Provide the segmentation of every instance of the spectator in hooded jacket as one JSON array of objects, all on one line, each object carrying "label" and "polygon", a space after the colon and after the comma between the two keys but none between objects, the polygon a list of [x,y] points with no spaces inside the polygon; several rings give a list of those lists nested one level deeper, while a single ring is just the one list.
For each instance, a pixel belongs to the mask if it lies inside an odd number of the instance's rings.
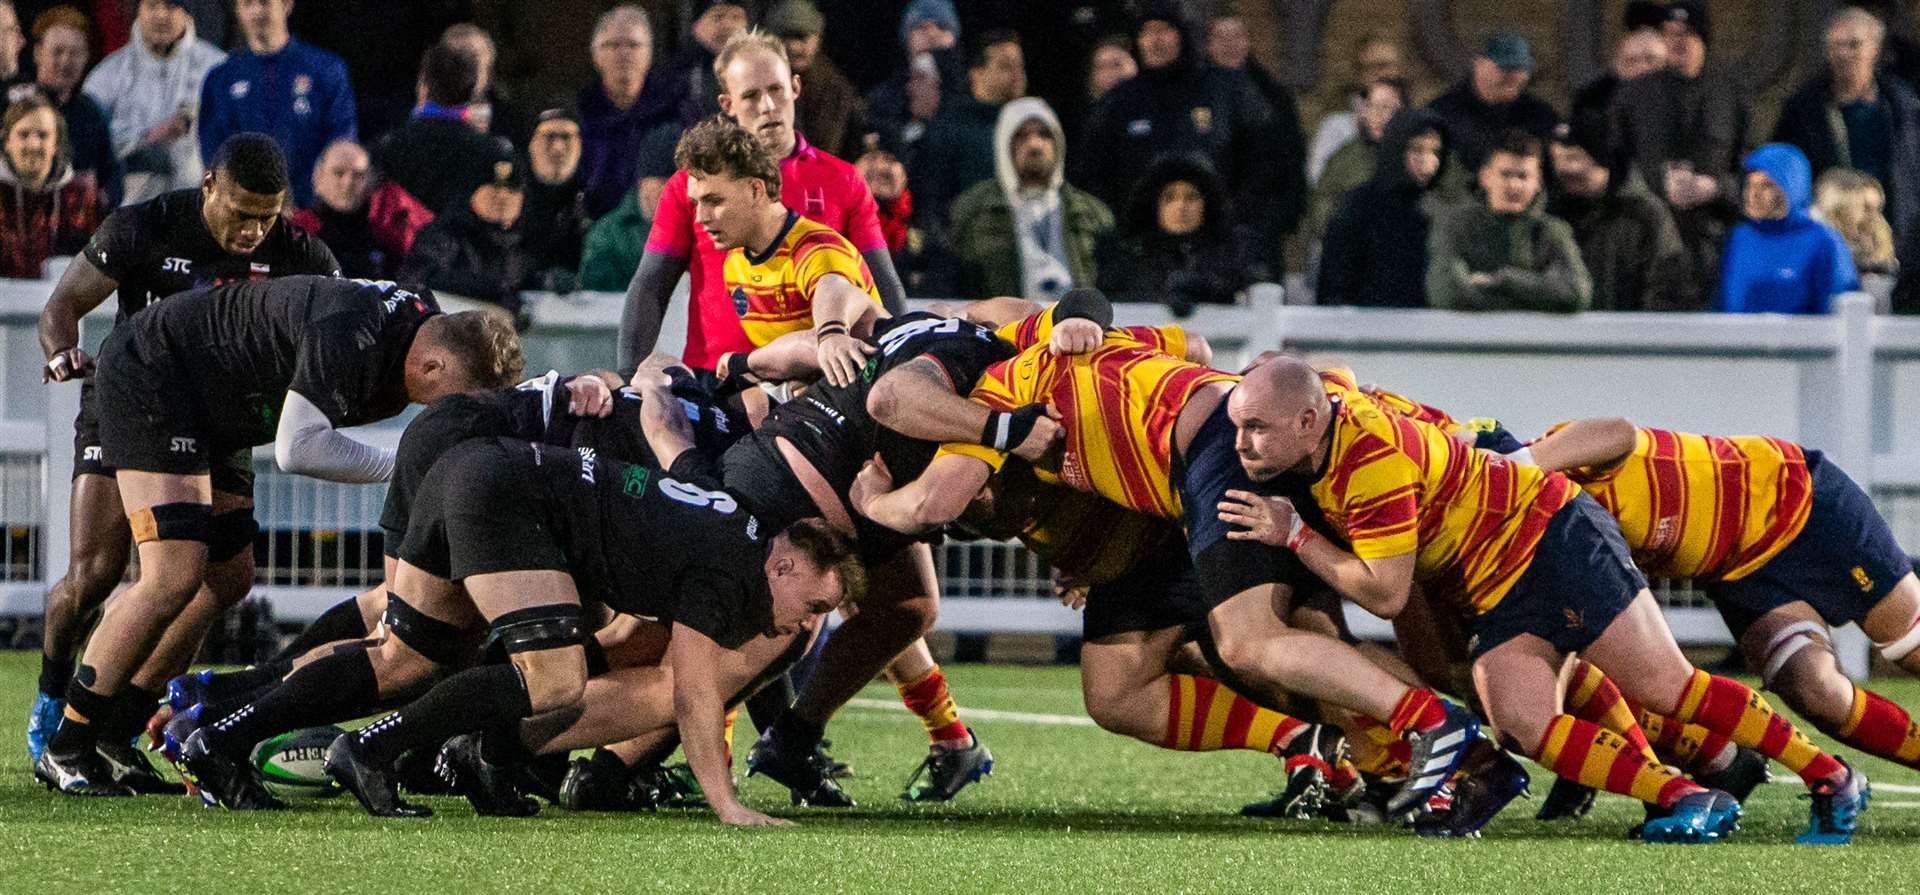
[{"label": "spectator in hooded jacket", "polygon": [[195,35],[192,17],[178,0],[141,0],[131,42],[105,58],[86,78],[83,88],[107,118],[115,152],[123,170],[123,205],[145,201],[165,192],[199,185],[202,171],[195,125],[201,89],[208,72],[227,55]]},{"label": "spectator in hooded jacket", "polygon": [[509,155],[494,162],[495,178],[473,190],[468,205],[438,216],[419,232],[400,274],[402,281],[425,284],[436,291],[450,293],[495,305],[515,314],[524,328],[520,291],[536,286],[538,259],[525,244],[521,218],[523,208],[526,172],[521,162]]},{"label": "spectator in hooded jacket", "polygon": [[1377,149],[1388,122],[1409,103],[1409,88],[1403,81],[1382,80],[1366,86],[1363,101],[1358,107],[1360,127],[1354,138],[1335,152],[1311,190],[1307,213],[1301,232],[1310,245],[1320,240],[1339,200],[1349,191],[1367,182],[1374,175]]},{"label": "spectator in hooded jacket", "polygon": [[1249,260],[1232,236],[1230,198],[1217,173],[1203,155],[1171,154],[1156,161],[1138,181],[1119,230],[1107,241],[1098,257],[1099,287],[1115,300],[1165,303],[1182,317],[1199,304],[1232,304],[1239,292],[1260,278],[1264,271]]},{"label": "spectator in hooded jacket", "polygon": [[[580,173],[581,133],[578,118],[568,109],[548,109],[538,115],[526,150],[530,173],[523,215],[528,246],[540,259],[544,289],[560,292],[570,292],[582,263],[583,244],[594,221],[586,215],[584,183]],[[664,129],[654,132],[661,137],[671,131]],[[624,289],[624,282],[614,289]]]},{"label": "spectator in hooded jacket", "polygon": [[1096,283],[1095,253],[1099,243],[1114,227],[1113,215],[1102,202],[1064,181],[1065,134],[1057,118],[1043,99],[1025,98],[1008,103],[1001,111],[995,128],[996,176],[971,186],[952,207],[951,246],[959,262],[959,294],[965,297],[1019,296],[1043,303],[1055,301],[1072,288],[1091,286]]},{"label": "spectator in hooded jacket", "polygon": [[1835,169],[1855,169],[1875,179],[1886,192],[1886,215],[1898,243],[1920,229],[1920,98],[1906,82],[1878,68],[1886,28],[1878,18],[1854,6],[1835,14],[1825,31],[1827,71],[1811,79],[1784,103],[1773,140],[1794,145],[1807,156],[1816,179]]},{"label": "spectator in hooded jacket", "polygon": [[1408,109],[1390,118],[1375,153],[1376,162],[1372,179],[1342,196],[1329,222],[1321,249],[1315,300],[1317,304],[1392,307],[1425,307],[1428,234],[1432,218],[1438,209],[1437,178],[1448,157],[1444,124],[1438,115],[1424,109]]},{"label": "spectator in hooded jacket", "polygon": [[1172,3],[1157,3],[1141,19],[1136,34],[1140,73],[1114,87],[1089,112],[1068,178],[1112,207],[1128,206],[1135,184],[1158,159],[1169,154],[1200,154],[1224,184],[1237,215],[1236,226],[1246,257],[1263,256],[1297,222],[1304,192],[1287,193],[1290,179],[1282,176],[1281,163],[1273,151],[1271,108],[1246,76],[1208,65],[1181,11]]},{"label": "spectator in hooded jacket", "polygon": [[[344,62],[337,56],[293,38],[287,26],[294,0],[235,0],[235,15],[246,42],[208,73],[201,92],[198,132],[202,163],[209,161],[226,138],[241,132],[263,132],[273,137],[285,153],[290,171],[310,171],[325,148],[337,140],[357,138],[356,102]],[[311,200],[310,183],[296,176],[292,184],[295,205],[306,206]]]},{"label": "spectator in hooded jacket", "polygon": [[100,196],[90,182],[76,179],[65,162],[65,123],[53,105],[39,94],[28,94],[10,104],[0,121],[0,277],[40,279],[45,261],[52,256],[77,254],[101,220],[103,210]]},{"label": "spectator in hooded jacket", "polygon": [[1608,167],[1603,122],[1587,118],[1557,128],[1550,149],[1554,182],[1547,212],[1569,223],[1594,286],[1591,309],[1619,311],[1660,310],[1705,310],[1707,300],[1692,284],[1686,253],[1670,214],[1632,166]]},{"label": "spectator in hooded jacket", "polygon": [[1474,199],[1455,204],[1437,215],[1428,241],[1427,298],[1432,307],[1482,311],[1524,310],[1570,312],[1586,309],[1591,301],[1591,282],[1569,224],[1544,213],[1542,141],[1516,127],[1496,143],[1476,169],[1479,191]]},{"label": "spectator in hooded jacket", "polygon": [[1746,220],[1734,228],[1727,241],[1715,303],[1716,311],[1753,313],[1824,314],[1830,310],[1833,296],[1860,287],[1848,246],[1834,229],[1810,216],[1813,183],[1810,166],[1804,154],[1790,145],[1774,143],[1758,148],[1743,159],[1742,207]]}]

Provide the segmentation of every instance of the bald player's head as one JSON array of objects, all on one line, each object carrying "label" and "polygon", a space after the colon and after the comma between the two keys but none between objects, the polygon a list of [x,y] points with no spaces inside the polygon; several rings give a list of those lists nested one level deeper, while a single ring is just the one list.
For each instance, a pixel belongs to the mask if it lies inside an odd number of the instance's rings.
[{"label": "bald player's head", "polygon": [[1228,399],[1228,415],[1237,427],[1236,449],[1246,473],[1254,481],[1267,481],[1298,467],[1307,467],[1326,430],[1331,416],[1331,406],[1318,373],[1312,366],[1296,358],[1281,356],[1250,368]]}]

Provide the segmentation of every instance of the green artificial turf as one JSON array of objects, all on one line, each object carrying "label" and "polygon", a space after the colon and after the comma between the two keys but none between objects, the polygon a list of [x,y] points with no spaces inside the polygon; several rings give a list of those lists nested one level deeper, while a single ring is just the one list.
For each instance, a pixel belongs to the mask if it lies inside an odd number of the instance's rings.
[{"label": "green artificial turf", "polygon": [[[785,789],[757,778],[742,784],[749,805],[800,821],[794,829],[748,832],[722,828],[704,811],[666,811],[650,815],[572,814],[551,807],[533,819],[478,818],[458,799],[431,799],[438,816],[424,820],[374,820],[348,797],[297,802],[290,811],[258,815],[206,810],[179,796],[87,801],[48,794],[30,776],[21,744],[38,658],[25,652],[0,655],[0,892],[59,892],[642,892],[667,891],[975,893],[1162,892],[1574,892],[1590,895],[1633,892],[1737,893],[1898,891],[1913,886],[1920,860],[1920,790],[1881,790],[1855,845],[1825,850],[1792,845],[1806,814],[1797,784],[1764,785],[1749,802],[1747,820],[1734,842],[1694,847],[1644,846],[1621,837],[1642,812],[1637,803],[1607,795],[1581,823],[1539,824],[1530,818],[1536,802],[1517,801],[1476,841],[1427,841],[1396,829],[1240,819],[1238,806],[1268,793],[1279,777],[1275,760],[1253,753],[1176,754],[1114,736],[1088,725],[1007,718],[974,722],[998,760],[994,775],[943,806],[902,804],[896,794],[924,753],[925,739],[916,720],[894,708],[891,687],[873,686],[828,730],[837,756],[852,763],[858,776],[844,783],[862,806],[844,813],[787,809]],[[953,666],[946,670],[961,708],[1079,717],[1077,669]],[[1877,783],[1920,787],[1920,774],[1875,760],[1858,761]],[[1881,680],[1875,686],[1904,704],[1920,706],[1920,681]],[[751,737],[743,718],[735,765],[741,768]],[[1536,768],[1534,793],[1544,795],[1547,780]]]}]

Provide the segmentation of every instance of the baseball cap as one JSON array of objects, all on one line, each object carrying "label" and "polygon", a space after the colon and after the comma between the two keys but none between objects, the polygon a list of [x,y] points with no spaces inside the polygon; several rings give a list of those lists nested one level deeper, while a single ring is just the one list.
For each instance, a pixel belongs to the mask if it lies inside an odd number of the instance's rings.
[{"label": "baseball cap", "polygon": [[824,17],[816,5],[808,0],[786,0],[769,12],[763,23],[764,29],[781,37],[804,37],[820,34],[824,29],[825,24]]},{"label": "baseball cap", "polygon": [[1504,69],[1533,70],[1535,63],[1529,42],[1523,36],[1513,32],[1498,32],[1488,38],[1480,55]]},{"label": "baseball cap", "polygon": [[1710,40],[1710,22],[1705,4],[1694,0],[1676,0],[1667,6],[1666,22],[1682,24],[1705,41]]}]

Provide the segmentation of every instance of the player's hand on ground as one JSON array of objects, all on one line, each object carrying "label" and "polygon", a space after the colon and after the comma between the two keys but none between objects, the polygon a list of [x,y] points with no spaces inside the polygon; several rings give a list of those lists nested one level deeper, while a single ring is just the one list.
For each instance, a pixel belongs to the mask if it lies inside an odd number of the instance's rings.
[{"label": "player's hand on ground", "polygon": [[1221,520],[1246,529],[1227,531],[1228,539],[1253,540],[1272,546],[1284,546],[1292,531],[1298,515],[1290,500],[1284,497],[1266,496],[1240,490],[1229,490],[1216,507]]},{"label": "player's hand on ground", "polygon": [[1033,427],[1013,450],[1014,455],[1031,463],[1041,463],[1064,442],[1065,434],[1060,421],[1062,417],[1056,408],[1049,404],[1044,415],[1035,419]]},{"label": "player's hand on ground", "polygon": [[64,382],[89,376],[93,373],[95,366],[94,359],[84,350],[76,347],[67,349],[55,354],[42,369],[42,382]]},{"label": "player's hand on ground", "polygon": [[1102,328],[1094,321],[1076,317],[1060,321],[1054,325],[1049,342],[1050,351],[1057,356],[1075,355],[1090,352],[1100,346],[1104,336]]},{"label": "player's hand on ground", "polygon": [[893,490],[893,481],[889,470],[880,454],[876,453],[862,468],[848,490],[848,500],[854,511],[864,516],[868,515],[867,510],[873,500]]},{"label": "player's hand on ground", "polygon": [[567,382],[567,388],[570,394],[569,413],[576,417],[586,417],[603,418],[611,414],[613,407],[611,390],[603,380],[596,376],[577,376]]},{"label": "player's hand on ground", "polygon": [[817,360],[824,377],[829,384],[835,386],[845,386],[856,380],[869,355],[877,350],[872,346],[843,333],[832,333],[818,339]]},{"label": "player's hand on ground", "polygon": [[792,821],[773,817],[737,805],[717,810],[718,819],[724,824],[741,827],[790,827],[795,825]]}]

